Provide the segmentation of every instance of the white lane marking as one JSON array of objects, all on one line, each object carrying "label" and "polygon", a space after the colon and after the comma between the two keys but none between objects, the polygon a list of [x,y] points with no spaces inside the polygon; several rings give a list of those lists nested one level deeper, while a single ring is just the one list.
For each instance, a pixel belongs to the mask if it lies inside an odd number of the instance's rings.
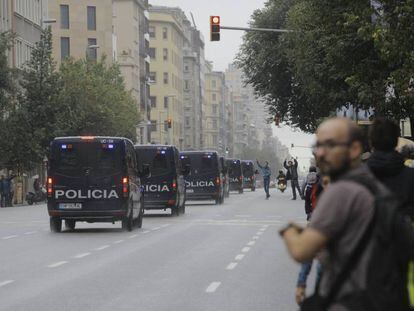
[{"label": "white lane marking", "polygon": [[12,236],[8,236],[1,238],[4,240],[6,240],[18,237],[18,235],[10,235]]},{"label": "white lane marking", "polygon": [[145,234],[150,233],[150,231],[144,231],[141,233]]},{"label": "white lane marking", "polygon": [[26,235],[31,235],[37,233],[37,231],[32,231],[24,233]]},{"label": "white lane marking", "polygon": [[239,264],[235,262],[233,262],[229,264],[226,268],[226,270],[232,270]]},{"label": "white lane marking", "polygon": [[151,230],[154,231],[161,229],[160,227],[156,227]]},{"label": "white lane marking", "polygon": [[255,237],[254,235],[252,239],[254,240],[258,240],[259,238],[259,236],[255,235]]},{"label": "white lane marking", "polygon": [[97,251],[103,250],[110,247],[110,245],[104,245],[95,249]]},{"label": "white lane marking", "polygon": [[263,225],[263,227],[268,228],[270,226],[267,224],[265,225]]},{"label": "white lane marking", "polygon": [[235,217],[242,217],[249,218],[253,216],[251,215],[235,215]]},{"label": "white lane marking", "polygon": [[266,216],[266,218],[282,218],[282,216]]},{"label": "white lane marking", "polygon": [[62,261],[58,262],[48,265],[49,268],[55,268],[63,265],[68,263],[68,261]]},{"label": "white lane marking", "polygon": [[115,244],[119,244],[125,241],[123,240],[119,240],[112,243]]},{"label": "white lane marking", "polygon": [[241,260],[246,256],[244,254],[240,254],[236,256],[235,259],[236,260],[240,261]]},{"label": "white lane marking", "polygon": [[260,231],[255,234],[257,235],[262,235],[263,233],[264,232]]},{"label": "white lane marking", "polygon": [[251,241],[246,245],[251,246],[255,245],[256,242],[255,241]]},{"label": "white lane marking", "polygon": [[14,280],[5,280],[7,281],[0,282],[0,287],[1,287],[5,286],[14,282]]},{"label": "white lane marking", "polygon": [[73,258],[78,259],[83,258],[90,255],[91,254],[90,252],[86,252],[86,253],[79,254],[73,257]]},{"label": "white lane marking", "polygon": [[165,224],[160,227],[165,228],[171,225],[169,224]]},{"label": "white lane marking", "polygon": [[242,252],[246,253],[249,252],[250,248],[251,247],[244,247],[242,250]]},{"label": "white lane marking", "polygon": [[266,229],[267,228],[262,228],[258,230],[264,232]]},{"label": "white lane marking", "polygon": [[212,293],[216,291],[217,289],[221,284],[221,282],[213,282],[207,287],[206,292],[207,293]]},{"label": "white lane marking", "polygon": [[129,236],[130,239],[135,238],[139,235],[138,234],[134,234],[134,235]]}]

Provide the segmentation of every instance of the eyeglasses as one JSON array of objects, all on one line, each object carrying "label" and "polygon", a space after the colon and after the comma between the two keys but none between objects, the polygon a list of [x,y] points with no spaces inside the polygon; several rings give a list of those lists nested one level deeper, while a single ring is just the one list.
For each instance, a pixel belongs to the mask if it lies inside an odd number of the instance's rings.
[{"label": "eyeglasses", "polygon": [[329,140],[325,142],[318,142],[312,146],[312,149],[314,153],[319,149],[331,150],[337,147],[348,147],[352,144],[349,142],[341,142],[329,141]]}]

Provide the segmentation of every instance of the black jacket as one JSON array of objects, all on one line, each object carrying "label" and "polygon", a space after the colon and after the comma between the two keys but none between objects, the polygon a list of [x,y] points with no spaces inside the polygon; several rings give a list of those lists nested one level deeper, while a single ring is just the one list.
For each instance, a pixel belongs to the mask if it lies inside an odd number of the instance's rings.
[{"label": "black jacket", "polygon": [[368,166],[375,176],[393,192],[402,200],[404,207],[404,212],[408,214],[414,221],[414,169],[405,166],[403,157],[395,151],[390,152],[374,151],[367,162]]},{"label": "black jacket", "polygon": [[284,166],[287,171],[286,178],[288,180],[298,180],[298,172],[297,174],[298,163],[296,159],[293,159],[294,163],[292,166],[288,166],[285,159],[284,164]]}]

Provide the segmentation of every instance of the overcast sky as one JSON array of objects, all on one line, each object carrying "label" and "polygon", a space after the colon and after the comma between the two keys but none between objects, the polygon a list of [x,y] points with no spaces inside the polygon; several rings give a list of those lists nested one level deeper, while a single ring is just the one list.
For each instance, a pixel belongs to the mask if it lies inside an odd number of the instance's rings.
[{"label": "overcast sky", "polygon": [[221,30],[221,41],[217,42],[210,42],[209,33],[209,17],[212,15],[219,15],[221,18],[221,26],[237,26],[246,27],[254,10],[259,9],[264,7],[265,0],[149,0],[150,4],[154,5],[177,6],[181,8],[186,14],[191,21],[190,11],[194,16],[195,22],[199,30],[203,33],[206,45],[206,59],[213,61],[215,70],[223,71],[227,68],[228,64],[232,62],[237,52],[242,41],[243,31]]}]

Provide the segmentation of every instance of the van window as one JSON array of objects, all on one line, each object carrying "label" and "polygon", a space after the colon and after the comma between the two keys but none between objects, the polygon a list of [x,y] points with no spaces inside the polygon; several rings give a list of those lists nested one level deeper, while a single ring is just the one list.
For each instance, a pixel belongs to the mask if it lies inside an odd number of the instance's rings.
[{"label": "van window", "polygon": [[162,149],[141,149],[137,152],[139,152],[139,156],[142,163],[148,164],[150,166],[151,176],[156,176],[171,173],[171,154],[168,150]]},{"label": "van window", "polygon": [[84,176],[87,170],[91,176],[103,176],[116,174],[122,171],[122,144],[118,143],[107,144],[103,144],[99,142],[84,142],[64,143],[58,142],[53,145],[52,150],[51,169],[54,173],[67,176]]},{"label": "van window", "polygon": [[246,177],[250,177],[254,175],[254,167],[253,163],[249,162],[243,162],[242,165],[243,175]]},{"label": "van window", "polygon": [[[229,168],[229,173],[230,177],[239,177],[242,173],[241,169],[241,165],[239,161],[231,161],[228,166]],[[234,163],[235,162],[237,163]]]},{"label": "van window", "polygon": [[218,170],[218,163],[217,156],[214,154],[189,154],[185,155],[182,155],[182,163],[183,165],[190,164],[191,166],[191,172],[192,174],[203,173],[210,173],[208,172],[216,173]]}]

